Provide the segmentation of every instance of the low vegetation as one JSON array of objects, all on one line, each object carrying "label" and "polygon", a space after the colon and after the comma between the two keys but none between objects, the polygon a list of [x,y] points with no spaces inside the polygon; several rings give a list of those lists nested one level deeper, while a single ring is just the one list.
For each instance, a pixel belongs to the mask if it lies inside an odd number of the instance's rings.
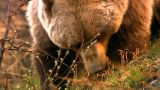
[{"label": "low vegetation", "polygon": [[[68,79],[67,77],[68,83],[65,85],[67,86],[66,90],[118,90],[143,89],[153,90],[157,90],[160,89],[160,39],[156,39],[150,43],[149,47],[144,53],[127,64],[123,64],[116,66],[112,66],[110,67],[105,71],[96,75],[89,77],[88,76],[86,72],[80,76],[75,72],[74,78],[72,79]],[[23,24],[19,18],[20,16],[16,18],[16,11],[14,14],[12,11],[13,16],[11,21],[11,29],[10,34],[11,33],[9,37],[10,39],[6,41],[6,43],[4,55],[0,70],[0,90],[40,90],[39,78],[31,62],[31,54],[32,54],[31,50],[29,50],[31,44],[27,41],[31,41],[30,37],[29,36],[27,32],[26,34],[27,27],[27,26]],[[14,11],[20,10],[19,9],[20,8],[24,10],[21,11],[23,14],[23,20],[24,18],[25,5],[23,8],[22,6],[27,3],[22,3],[22,5],[18,6]],[[23,29],[18,30],[16,26],[18,26],[17,23],[16,22],[14,27],[13,22],[19,20],[22,28],[23,27],[25,27],[26,30]],[[2,4],[6,7],[7,5],[4,0],[3,2],[1,1],[0,5]],[[2,28],[0,25],[0,38],[2,35]],[[30,0],[22,0],[22,2],[26,2]],[[0,24],[6,22],[1,22],[1,20],[0,19]],[[1,9],[0,7],[0,11],[6,11]],[[16,1],[12,0],[11,1],[15,3],[15,2]],[[5,25],[3,25],[3,30],[5,27]]]},{"label": "low vegetation", "polygon": [[[74,79],[68,79],[67,87],[66,90],[109,90],[122,89],[120,90],[129,89],[147,89],[158,90],[159,87],[160,89],[160,80],[159,82],[160,76],[160,40],[156,40],[150,44],[149,49],[144,52],[141,56],[134,60],[129,63],[130,64],[125,65],[113,66],[109,68],[105,72],[101,73],[89,78],[87,75],[83,75],[80,77],[78,78],[75,73],[75,75]],[[37,74],[33,68],[27,68],[24,73],[16,76],[17,80],[10,82],[6,77],[5,82],[1,86],[0,90],[38,90],[40,89],[39,82]],[[8,73],[10,73],[11,72],[6,72],[6,73],[4,76]],[[23,64],[25,64],[24,61]]]}]

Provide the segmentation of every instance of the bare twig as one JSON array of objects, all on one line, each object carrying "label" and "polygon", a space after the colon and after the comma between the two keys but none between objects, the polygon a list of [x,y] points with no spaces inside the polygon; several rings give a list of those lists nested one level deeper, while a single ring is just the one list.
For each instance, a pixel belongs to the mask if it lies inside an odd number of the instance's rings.
[{"label": "bare twig", "polygon": [[0,66],[1,68],[1,64],[3,57],[4,49],[5,45],[5,41],[8,37],[8,35],[10,28],[11,15],[10,14],[10,0],[7,0],[8,4],[8,9],[6,23],[6,29],[4,35],[2,39],[0,39]]},{"label": "bare twig", "polygon": [[[6,28],[3,38],[0,39],[0,66],[1,68],[1,63],[3,58],[3,54],[5,50],[5,42],[9,40],[6,39],[8,39],[8,35],[11,28],[10,26],[11,22],[11,16],[17,13],[15,12],[20,9],[19,8],[23,6],[29,1],[31,0],[22,0],[20,4],[19,4],[17,8],[12,11],[11,10],[10,5],[11,7],[10,3],[11,4],[10,0],[6,1],[8,2],[8,9],[6,23]],[[24,44],[23,44],[18,47],[14,47],[14,51],[16,49],[17,50],[21,48]],[[13,47],[11,43],[9,44]]]},{"label": "bare twig", "polygon": [[16,10],[17,11],[22,7],[27,4],[30,0],[22,0],[18,6],[12,11],[11,10],[11,15],[12,15],[16,14]]},{"label": "bare twig", "polygon": [[5,73],[5,79],[4,88],[5,90],[9,90],[8,82],[7,73],[6,71]]}]

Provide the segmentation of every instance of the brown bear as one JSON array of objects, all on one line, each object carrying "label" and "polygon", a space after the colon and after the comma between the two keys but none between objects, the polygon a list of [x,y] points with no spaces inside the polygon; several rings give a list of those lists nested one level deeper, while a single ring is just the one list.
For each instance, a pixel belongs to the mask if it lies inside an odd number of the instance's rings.
[{"label": "brown bear", "polygon": [[[86,69],[89,73],[94,73],[104,69],[112,62],[117,62],[121,60],[121,52],[125,52],[125,57],[122,58],[125,60],[132,60],[136,52],[143,51],[146,47],[150,38],[150,27],[152,16],[153,4],[154,0],[31,0],[28,5],[27,18],[30,26],[31,32],[33,39],[33,50],[34,52],[33,59],[39,75],[41,84],[43,90],[49,90],[51,87],[50,82],[53,82],[55,86],[56,86],[63,90],[65,88],[66,78],[72,77],[74,70],[71,68],[80,63],[82,58],[84,65]],[[89,56],[94,57],[94,62],[97,62],[97,65],[93,65],[89,63],[90,59],[84,56]]]}]

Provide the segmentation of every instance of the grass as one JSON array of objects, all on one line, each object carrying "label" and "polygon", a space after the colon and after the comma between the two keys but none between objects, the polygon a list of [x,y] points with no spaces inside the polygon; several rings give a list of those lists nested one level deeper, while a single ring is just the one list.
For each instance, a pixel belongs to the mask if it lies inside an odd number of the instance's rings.
[{"label": "grass", "polygon": [[[140,89],[147,89],[158,90],[159,87],[160,89],[160,81],[156,81],[157,73],[160,67],[160,39],[151,43],[148,50],[135,60],[131,61],[130,63],[126,65],[114,66],[110,68],[103,73],[98,75],[98,74],[93,77],[88,79],[85,75],[78,78],[77,79],[76,75],[70,84],[68,81],[66,90],[121,90]],[[9,82],[9,81],[4,83],[1,85],[0,86],[0,90],[40,90],[39,81],[38,76],[35,71],[30,69],[27,69],[23,74],[19,74],[21,75],[21,78],[20,78],[15,81]],[[19,54],[12,53],[13,58],[18,59],[20,59],[15,56]],[[27,64],[26,63],[24,59],[23,61],[23,65]]]},{"label": "grass", "polygon": [[24,79],[19,82],[15,83],[11,85],[11,90],[40,90],[39,81],[38,75],[34,73],[30,72],[30,69],[27,74],[26,74]]},{"label": "grass", "polygon": [[[116,67],[112,67],[106,71],[103,75],[95,77],[93,81],[92,80],[90,81],[91,85],[87,87],[91,88],[89,89],[88,89],[85,87],[84,86],[85,84],[81,86],[73,86],[72,89],[69,88],[65,90],[116,90],[123,89],[121,90],[128,89],[153,89],[158,90],[156,89],[160,88],[160,84],[156,84],[160,82],[158,80],[157,83],[153,83],[153,82],[157,76],[158,73],[157,72],[160,68],[160,40],[155,40],[157,41],[152,42],[149,49],[145,52],[139,57],[135,60],[131,61],[129,64],[125,65],[121,65]],[[83,83],[81,82],[80,82],[81,84]],[[152,82],[152,86],[151,84]],[[74,85],[74,82],[73,83]],[[157,85],[154,85],[155,84]]]},{"label": "grass", "polygon": [[[95,75],[94,77],[88,78],[87,75],[82,75],[81,77],[77,77],[76,74],[72,80],[69,80],[73,82],[71,83],[68,81],[66,90],[118,90],[143,89],[147,89],[158,90],[160,87],[160,81],[155,81],[159,79],[156,78],[160,73],[157,73],[158,70],[160,70],[160,39],[151,43],[148,50],[135,60],[131,61],[130,63],[126,65],[114,66],[110,68],[106,71],[104,73]],[[37,73],[32,68],[29,61],[30,59],[30,55],[28,55],[28,53],[13,51],[8,51],[4,58],[2,65],[2,67],[0,70],[0,90],[40,90],[39,78],[38,77]],[[19,30],[23,30],[22,34],[23,39],[24,37],[28,38],[28,34],[24,31],[27,31],[27,29],[21,21],[21,23],[23,28]],[[18,28],[14,27],[19,25],[17,25],[17,20],[21,19],[17,17],[14,21],[16,21],[16,22],[11,21],[16,24],[14,25],[13,26],[15,30]],[[6,6],[8,5],[1,1],[2,5]],[[3,28],[5,28],[5,23],[4,25],[4,26],[1,30],[0,35],[2,32]],[[4,14],[3,10],[1,10],[2,14]],[[19,33],[21,31],[15,31]],[[5,21],[6,17],[4,20]],[[0,22],[3,23],[4,23],[4,22]]]}]

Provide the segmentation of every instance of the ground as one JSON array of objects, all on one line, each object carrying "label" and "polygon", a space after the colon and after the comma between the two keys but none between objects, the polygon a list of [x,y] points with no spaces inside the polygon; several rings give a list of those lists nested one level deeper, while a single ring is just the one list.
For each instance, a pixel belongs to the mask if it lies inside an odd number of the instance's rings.
[{"label": "ground", "polygon": [[[103,90],[118,89],[116,88],[123,89],[159,89],[160,87],[160,39],[158,38],[153,41],[151,41],[148,49],[139,57],[129,63],[129,64],[125,65],[113,66],[109,68],[104,72],[100,74],[98,74],[94,77],[88,78],[87,74],[86,73],[78,77],[75,71],[75,74],[74,79],[68,79],[67,88],[66,90]],[[11,11],[17,12],[12,15],[11,25],[8,41],[6,41],[6,45],[5,48],[6,48],[0,70],[0,90],[33,90],[39,90],[40,86],[39,87],[39,82],[37,74],[32,65],[31,61],[31,56],[32,52],[30,52],[31,43],[31,37],[30,37],[28,28],[27,23],[25,19],[25,14],[26,6],[20,7],[19,9],[19,6],[22,1],[27,1],[25,0],[19,0],[19,1],[15,3],[14,0],[10,0],[12,1]],[[0,39],[3,38],[4,33],[6,29],[6,25],[5,23],[7,18],[6,14],[8,10],[7,9],[7,0],[0,0]]]}]

